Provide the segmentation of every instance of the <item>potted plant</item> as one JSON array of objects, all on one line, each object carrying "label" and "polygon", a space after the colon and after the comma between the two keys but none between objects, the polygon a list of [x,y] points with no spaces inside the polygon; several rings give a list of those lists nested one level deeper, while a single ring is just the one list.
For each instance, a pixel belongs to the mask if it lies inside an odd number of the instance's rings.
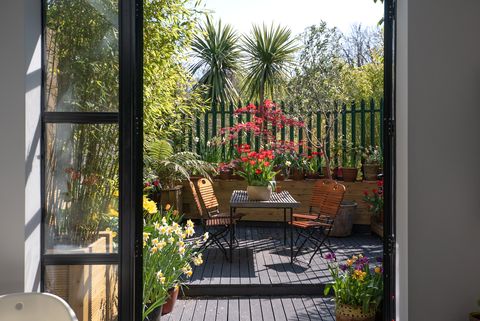
[{"label": "potted plant", "polygon": [[289,167],[289,171],[290,177],[294,180],[304,180],[305,176],[305,172],[307,167],[307,162],[306,158],[303,157],[297,153],[293,151],[291,151],[288,155]]},{"label": "potted plant", "polygon": [[316,179],[320,178],[320,170],[322,166],[322,160],[321,155],[323,155],[319,152],[312,152],[312,154],[306,157],[306,177],[310,179]]},{"label": "potted plant", "polygon": [[200,159],[197,154],[190,152],[179,152],[175,153],[171,144],[165,140],[156,140],[147,144],[147,150],[145,158],[146,168],[151,172],[150,176],[157,177],[159,184],[159,195],[154,196],[155,200],[161,200],[157,203],[163,207],[167,204],[172,204],[178,211],[182,212],[182,201],[181,197],[182,193],[182,182],[190,180],[191,175],[200,175],[204,177],[210,178],[210,174],[215,172],[215,168],[209,163]]},{"label": "potted plant", "polygon": [[242,164],[242,170],[237,173],[247,181],[247,192],[249,200],[255,200],[264,201],[269,200],[272,192],[272,182],[276,174],[276,173],[273,169],[273,151],[269,150],[260,150],[258,153],[254,151],[244,153],[241,158]]},{"label": "potted plant", "polygon": [[225,163],[221,162],[218,167],[219,177],[222,180],[231,180],[234,172],[234,165],[233,167],[232,163]]},{"label": "potted plant", "polygon": [[333,279],[333,284],[327,284],[325,288],[325,295],[328,295],[333,289],[336,307],[336,321],[374,321],[376,313],[381,302],[383,294],[383,269],[380,257],[376,261],[373,265],[368,258],[361,255],[355,256],[355,255],[341,264],[334,262],[335,256],[333,253],[328,253],[325,257],[328,262],[328,267]]},{"label": "potted plant", "polygon": [[[469,321],[480,321],[480,311],[476,311],[478,312],[474,312],[470,313],[469,317]],[[480,308],[480,299],[477,303],[479,306]]]},{"label": "potted plant", "polygon": [[378,180],[377,183],[377,188],[374,188],[370,191],[365,189],[363,199],[368,205],[369,211],[373,212],[372,213],[372,220],[376,220],[378,222],[383,223],[383,207],[384,203],[383,188],[383,180]]},{"label": "potted plant", "polygon": [[161,315],[168,313],[172,310],[179,290],[183,282],[192,275],[192,264],[200,266],[203,262],[202,254],[197,250],[208,237],[208,234],[199,239],[194,238],[195,231],[193,222],[189,220],[184,224],[179,223],[183,220],[176,210],[171,209],[158,211],[156,203],[144,196],[144,204],[143,261],[143,280],[144,284],[143,301],[143,320],[155,321],[159,320]]},{"label": "potted plant", "polygon": [[377,146],[370,146],[363,149],[362,158],[363,166],[363,176],[365,180],[369,181],[373,181],[377,180],[377,177],[380,173],[380,169],[383,162],[383,157],[381,149]]},{"label": "potted plant", "polygon": [[358,157],[360,153],[360,149],[353,146],[349,146],[346,151],[345,155],[343,155],[342,160],[341,172],[343,180],[346,182],[354,182],[357,180],[358,172]]}]

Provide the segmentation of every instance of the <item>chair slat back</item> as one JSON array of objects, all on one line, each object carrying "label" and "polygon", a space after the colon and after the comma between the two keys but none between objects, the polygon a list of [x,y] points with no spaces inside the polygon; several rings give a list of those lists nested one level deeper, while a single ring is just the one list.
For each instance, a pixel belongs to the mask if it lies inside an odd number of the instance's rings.
[{"label": "chair slat back", "polygon": [[197,190],[194,183],[190,181],[189,183],[192,193],[198,211],[201,217],[204,217],[204,213],[205,214],[202,206],[201,203]]},{"label": "chair slat back", "polygon": [[326,216],[334,218],[337,214],[344,196],[346,190],[345,186],[333,180],[320,180],[316,182],[316,183],[312,192],[311,208],[316,208],[319,216]]},{"label": "chair slat back", "polygon": [[209,180],[205,178],[200,178],[196,183],[200,198],[207,213],[218,211],[218,208],[219,204],[214,191],[212,182]]}]

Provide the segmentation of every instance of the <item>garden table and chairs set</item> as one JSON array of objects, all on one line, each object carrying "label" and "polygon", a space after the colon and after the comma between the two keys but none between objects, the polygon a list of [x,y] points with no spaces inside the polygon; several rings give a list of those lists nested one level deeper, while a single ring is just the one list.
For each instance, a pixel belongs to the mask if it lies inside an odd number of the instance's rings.
[{"label": "garden table and chairs set", "polygon": [[[266,201],[258,201],[250,200],[246,190],[234,190],[230,198],[229,213],[220,212],[219,203],[214,191],[212,182],[206,178],[202,178],[189,184],[198,210],[200,214],[203,228],[210,236],[204,245],[205,249],[211,245],[216,245],[230,262],[232,261],[234,247],[240,243],[236,240],[235,227],[245,214],[240,213],[237,209],[277,209],[283,211],[283,240],[284,246],[289,247],[291,264],[309,241],[314,245],[314,250],[308,263],[310,265],[315,255],[324,248],[333,253],[328,239],[345,193],[345,186],[333,180],[322,179],[317,181],[312,190],[312,195],[307,213],[297,213],[293,211],[301,206],[288,191],[272,192],[270,199]],[[302,241],[295,251],[295,247],[300,240]],[[291,240],[289,246],[287,246],[287,239]],[[294,229],[296,233],[296,239],[294,235]]]}]

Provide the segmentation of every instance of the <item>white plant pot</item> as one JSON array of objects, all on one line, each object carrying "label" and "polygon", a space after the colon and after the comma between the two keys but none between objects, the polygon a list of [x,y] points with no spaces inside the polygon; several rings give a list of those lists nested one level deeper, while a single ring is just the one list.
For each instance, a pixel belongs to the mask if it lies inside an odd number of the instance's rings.
[{"label": "white plant pot", "polygon": [[270,186],[247,186],[247,194],[250,201],[267,201],[270,199],[272,192],[272,187]]}]

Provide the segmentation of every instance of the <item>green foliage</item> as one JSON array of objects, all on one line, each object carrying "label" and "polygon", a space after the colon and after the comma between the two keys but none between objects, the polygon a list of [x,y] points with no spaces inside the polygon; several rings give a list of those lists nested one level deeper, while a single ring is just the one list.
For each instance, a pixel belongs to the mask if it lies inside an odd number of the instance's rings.
[{"label": "green foliage", "polygon": [[211,173],[215,172],[215,168],[210,164],[200,159],[200,156],[191,152],[182,152],[174,153],[170,144],[164,140],[154,140],[146,144],[146,152],[145,161],[147,166],[159,180],[162,188],[174,188],[176,184],[185,180],[189,180],[191,175],[199,175],[209,178]]},{"label": "green foliage", "polygon": [[192,77],[185,65],[187,60],[187,53],[196,31],[196,25],[201,14],[197,9],[200,2],[188,0],[144,0],[144,7],[144,129],[146,142],[160,138],[176,140],[181,142],[184,130],[190,126],[196,113],[204,110],[204,106],[199,89],[192,91],[193,83]]},{"label": "green foliage", "polygon": [[278,91],[281,83],[286,81],[289,71],[295,62],[294,55],[299,48],[295,42],[296,39],[292,37],[290,29],[272,24],[269,29],[265,24],[261,27],[257,26],[253,26],[251,35],[245,37],[244,42],[243,49],[246,55],[245,63],[246,73],[242,90],[249,94],[249,99],[259,99],[260,103],[263,104],[266,93],[270,94],[270,98],[274,100],[274,96]]},{"label": "green foliage", "polygon": [[223,25],[220,19],[216,27],[208,17],[205,24],[201,27],[192,44],[193,56],[198,61],[191,67],[192,74],[202,73],[197,83],[198,86],[205,85],[205,96],[208,101],[212,102],[229,104],[228,102],[237,100],[239,96],[232,81],[235,74],[239,69],[240,47],[238,44],[239,38],[231,25]]}]

